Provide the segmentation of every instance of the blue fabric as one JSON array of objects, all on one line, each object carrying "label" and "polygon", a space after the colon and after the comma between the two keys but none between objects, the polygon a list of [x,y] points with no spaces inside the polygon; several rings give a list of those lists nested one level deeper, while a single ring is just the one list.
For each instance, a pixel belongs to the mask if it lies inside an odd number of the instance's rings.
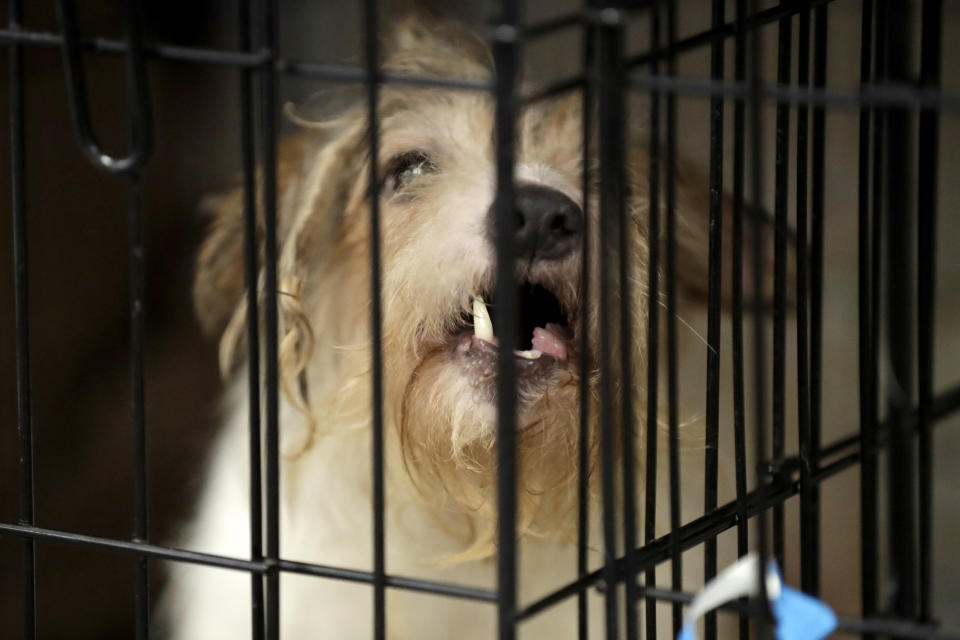
[{"label": "blue fabric", "polygon": [[772,608],[777,621],[777,640],[821,640],[837,627],[837,617],[831,609],[819,600],[782,584],[780,596],[772,603]]}]

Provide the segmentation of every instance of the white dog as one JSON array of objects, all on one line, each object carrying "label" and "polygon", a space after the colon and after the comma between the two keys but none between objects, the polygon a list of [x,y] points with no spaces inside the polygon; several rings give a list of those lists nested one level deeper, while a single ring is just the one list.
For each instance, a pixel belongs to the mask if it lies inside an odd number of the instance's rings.
[{"label": "white dog", "polygon": [[[382,247],[387,573],[489,588],[495,587],[495,410],[496,338],[488,307],[496,301],[491,203],[494,193],[493,98],[488,93],[395,85],[382,88],[379,105]],[[280,144],[279,240],[281,411],[281,556],[288,559],[366,570],[371,568],[370,381],[368,151],[363,104]],[[518,354],[518,520],[520,601],[543,595],[574,579],[580,353],[583,318],[589,316],[591,356],[586,369],[595,372],[597,299],[583,300],[580,283],[582,230],[597,228],[597,202],[591,196],[585,225],[582,188],[582,97],[572,95],[523,109],[517,125],[516,175],[520,347]],[[200,253],[195,296],[202,325],[221,336],[221,360],[229,381],[225,416],[196,513],[181,544],[188,549],[245,557],[249,553],[247,420],[242,206],[239,192],[221,199],[212,230]],[[250,636],[250,577],[244,572],[176,564],[161,605],[161,623],[175,640],[239,639]],[[284,573],[281,578],[281,631],[283,638],[369,638],[372,630],[372,596],[368,585]],[[384,66],[391,71],[444,78],[490,80],[493,66],[486,45],[454,24],[419,19],[406,22],[394,34]],[[386,615],[389,638],[488,638],[494,636],[494,605],[390,588]],[[648,183],[643,132],[632,132],[628,170],[636,381],[645,367]],[[680,284],[706,287],[706,186],[697,192],[678,182]],[[575,609],[571,601],[522,624],[522,632],[545,638],[575,638]],[[592,487],[599,479],[596,427],[590,450]],[[644,393],[637,392],[638,444],[643,442]]]}]

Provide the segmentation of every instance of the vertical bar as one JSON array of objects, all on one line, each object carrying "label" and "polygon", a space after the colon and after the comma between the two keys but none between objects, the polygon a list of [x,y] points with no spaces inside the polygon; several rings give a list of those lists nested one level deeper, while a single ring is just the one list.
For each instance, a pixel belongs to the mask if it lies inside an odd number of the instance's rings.
[{"label": "vertical bar", "polygon": [[626,203],[628,188],[623,169],[626,159],[623,141],[626,137],[625,79],[623,59],[624,31],[621,16],[617,14],[617,22],[610,22],[609,31],[612,61],[606,67],[611,85],[612,113],[602,114],[605,120],[609,118],[613,135],[610,142],[612,167],[616,172],[616,200],[612,204],[616,214],[619,262],[620,327],[619,331],[621,390],[622,463],[624,548],[626,576],[625,587],[626,639],[635,640],[639,637],[638,594],[636,556],[637,539],[636,528],[636,481],[635,460],[636,456],[633,371],[633,321],[631,292],[632,274],[629,238],[630,231]]},{"label": "vertical bar", "polygon": [[372,449],[373,567],[374,607],[373,640],[384,640],[386,632],[385,603],[384,513],[383,398],[382,325],[380,220],[379,219],[378,140],[377,102],[379,85],[378,8],[376,0],[364,0],[364,34],[367,87],[369,161],[368,188],[368,198],[370,205],[371,307],[372,369]]},{"label": "vertical bar", "polygon": [[[808,273],[807,247],[808,219],[808,163],[808,138],[809,110],[804,102],[797,107],[796,230],[797,237],[796,292],[796,311],[798,426],[798,434],[800,465],[800,549],[801,583],[804,591],[813,593],[818,559],[815,524],[816,508],[810,492],[816,486],[811,480],[812,470],[811,461],[812,455],[809,410],[808,299],[807,279]],[[798,42],[798,87],[809,87],[810,37],[810,9],[803,9],[799,15]]]},{"label": "vertical bar", "polygon": [[[649,209],[648,232],[649,260],[647,280],[648,288],[647,363],[646,470],[644,543],[649,545],[656,537],[656,513],[658,438],[659,422],[658,418],[660,307],[660,250],[661,246],[660,221],[661,212],[660,197],[660,92],[652,90],[650,100],[649,180]],[[651,51],[659,50],[660,44],[661,2],[655,2],[651,8],[651,30],[650,45]],[[645,611],[646,638],[657,638],[657,626],[656,599],[647,597]],[[651,566],[646,572],[644,580],[647,587],[656,587],[656,568]],[[652,76],[660,76],[659,57],[653,57],[650,72]]]},{"label": "vertical bar", "polygon": [[[616,10],[606,9],[601,12],[597,33],[597,73],[600,81],[599,98],[600,218],[599,329],[600,400],[602,477],[602,512],[604,545],[605,617],[606,637],[610,640],[619,638],[617,602],[618,592],[616,569],[617,549],[616,544],[614,479],[616,473],[614,457],[614,442],[617,419],[614,406],[615,368],[611,335],[614,331],[613,291],[611,280],[617,248],[619,210],[622,203],[622,161],[623,105],[622,80],[620,76],[621,16]],[[628,582],[635,579],[628,573]]]},{"label": "vertical bar", "polygon": [[518,0],[504,0],[499,22],[494,31],[492,46],[496,71],[495,86],[496,109],[495,114],[496,172],[495,222],[497,259],[496,282],[499,303],[495,310],[495,325],[498,329],[497,426],[498,490],[498,636],[501,640],[514,640],[516,633],[515,615],[516,607],[516,432],[516,366],[514,353],[517,343],[516,307],[514,270],[516,261],[514,191],[514,141],[517,106],[515,86],[518,63],[518,28],[520,13]]},{"label": "vertical bar", "polygon": [[279,558],[280,532],[279,405],[277,271],[277,130],[276,107],[277,91],[274,61],[278,54],[277,0],[262,0],[260,24],[261,47],[267,54],[261,70],[261,118],[263,153],[264,258],[265,278],[264,314],[265,336],[265,414],[266,426],[265,449],[266,512],[265,559],[268,564],[266,575],[266,606],[265,637],[269,640],[278,640],[280,633],[280,577],[276,562]]},{"label": "vertical bar", "polygon": [[[757,468],[756,473],[758,486],[762,486],[766,478],[762,465],[766,450],[765,413],[765,390],[767,380],[765,370],[765,340],[763,328],[763,256],[764,250],[762,222],[759,215],[752,215],[751,219],[752,243],[751,259],[753,290],[752,300],[754,356],[754,391]],[[763,144],[763,133],[761,121],[761,50],[758,29],[754,28],[750,35],[750,72],[749,81],[751,148],[751,180],[753,205],[758,210],[763,204],[763,189],[761,163]],[[757,550],[761,560],[758,564],[757,582],[759,589],[761,612],[757,620],[758,637],[762,640],[773,637],[773,620],[764,578],[768,551],[766,512],[762,509],[757,516],[759,533],[757,543]],[[758,10],[758,0],[750,0],[750,16],[756,15]]]},{"label": "vertical bar", "polygon": [[[920,112],[919,123],[918,184],[918,278],[917,282],[918,316],[917,336],[918,354],[919,504],[919,613],[921,621],[931,620],[931,592],[932,504],[933,482],[932,427],[931,411],[933,394],[934,316],[937,195],[938,143],[939,117],[936,109],[925,109]],[[920,83],[923,88],[936,89],[940,87],[942,0],[925,0],[922,6],[922,33]]]},{"label": "vertical bar", "polygon": [[[32,404],[29,319],[28,228],[26,201],[25,99],[24,50],[21,44],[9,44],[9,64],[10,82],[9,95],[11,154],[11,177],[14,284],[15,295],[17,411],[19,498],[18,523],[22,525],[34,525],[33,439],[32,430]],[[23,537],[20,542],[21,552],[22,636],[25,640],[32,640],[36,634],[35,544],[33,538]],[[20,30],[22,17],[22,0],[10,0],[8,7],[8,22],[10,30]]]},{"label": "vertical bar", "polygon": [[[745,101],[741,98],[737,98],[734,109],[733,162],[733,204],[732,317],[732,338],[734,413],[733,419],[735,458],[735,478],[737,518],[737,557],[743,557],[748,551],[747,476],[744,382],[743,291],[743,223],[745,156]],[[746,80],[746,31],[747,5],[746,0],[736,0],[735,65],[735,81],[740,85]],[[740,640],[747,640],[749,636],[749,620],[745,614],[739,614],[738,636]]]},{"label": "vertical bar", "polygon": [[[147,542],[148,537],[144,377],[145,306],[145,264],[142,213],[142,183],[138,171],[130,171],[127,175],[128,180],[127,197],[129,260],[129,302],[131,329],[130,342],[130,363],[133,455],[133,492],[134,514],[133,542]],[[146,640],[149,627],[148,561],[146,556],[137,556],[135,562],[134,604],[135,622],[135,637],[139,640]]]},{"label": "vertical bar", "polygon": [[[873,361],[875,352],[873,334],[873,295],[871,259],[871,230],[870,211],[871,109],[861,106],[859,118],[858,221],[858,286],[860,438],[861,462],[860,473],[861,569],[861,615],[866,618],[876,612],[877,554],[877,499],[876,488],[877,464],[875,448],[876,406],[876,371]],[[873,0],[863,0],[861,21],[861,88],[870,83],[872,63]]]},{"label": "vertical bar", "polygon": [[[671,588],[678,592],[682,590],[681,542],[680,535],[681,516],[679,462],[679,416],[676,311],[676,172],[677,118],[676,92],[669,92],[667,98],[666,205],[666,232],[667,236],[666,265],[668,371],[669,468],[671,533],[670,537],[671,559]],[[676,78],[676,5],[670,1],[667,5],[667,60],[668,76]],[[677,635],[682,625],[682,610],[680,602],[673,602],[672,607],[673,634]]]},{"label": "vertical bar", "polygon": [[[773,416],[772,447],[773,461],[781,461],[784,456],[786,356],[785,358],[786,332],[787,219],[789,181],[788,170],[790,107],[788,103],[778,102],[776,117],[775,183],[774,211],[775,215],[774,289],[773,386]],[[792,16],[779,20],[778,39],[778,61],[777,84],[782,87],[789,86],[791,79]],[[776,560],[783,567],[784,555],[784,509],[782,504],[777,504],[773,510],[773,549]],[[755,280],[755,286],[763,280]]]},{"label": "vertical bar", "polygon": [[[706,392],[706,416],[704,461],[704,514],[710,514],[717,506],[719,431],[721,311],[722,261],[723,153],[723,97],[718,95],[711,98],[710,109],[709,241],[708,272],[708,312]],[[711,580],[717,574],[717,540],[711,536],[704,544],[704,582]],[[722,83],[724,74],[724,40],[718,39],[711,44],[711,79]],[[712,0],[712,28],[717,28],[725,23],[725,0]],[[704,637],[708,640],[715,640],[717,632],[716,612],[710,612],[705,616]]]},{"label": "vertical bar", "polygon": [[[580,318],[581,330],[580,343],[581,365],[579,387],[578,489],[577,558],[577,574],[580,579],[588,573],[589,522],[590,418],[590,381],[591,371],[589,314],[583,313]],[[590,240],[591,236],[589,203],[590,199],[591,123],[593,84],[590,71],[593,67],[594,32],[590,23],[585,23],[582,57],[583,71],[588,80],[584,86],[582,98],[582,203],[584,224],[581,249],[581,299],[584,306],[589,305],[591,293],[590,286]],[[586,590],[580,590],[577,595],[578,625],[578,640],[588,640],[588,602]],[[589,7],[591,0],[586,0],[585,5]]]},{"label": "vertical bar", "polygon": [[[255,167],[255,139],[253,70],[246,67],[240,70],[241,143],[243,180],[244,234],[244,257],[247,311],[248,394],[249,506],[250,514],[249,527],[251,560],[260,562],[263,558],[262,484],[261,413],[258,281],[258,252],[257,241]],[[251,573],[251,640],[264,640],[264,578],[258,573]],[[251,14],[252,9],[250,0],[242,0],[238,7],[238,36],[240,51],[252,51]]]},{"label": "vertical bar", "polygon": [[[825,110],[821,105],[813,108],[811,204],[811,258],[809,267],[810,289],[810,320],[809,419],[808,452],[812,471],[816,471],[819,465],[822,376],[822,357],[824,230],[825,117]],[[820,529],[819,484],[810,482],[806,491],[809,508],[807,515],[809,551],[817,559],[808,571],[806,582],[801,575],[803,590],[813,595],[819,595]],[[827,37],[827,6],[823,5],[814,9],[814,59],[813,84],[816,89],[823,89],[826,83]]]},{"label": "vertical bar", "polygon": [[[130,361],[133,492],[133,521],[132,541],[137,542],[148,542],[148,516],[145,405],[145,310],[146,288],[145,253],[142,208],[143,186],[139,168],[132,167],[126,171],[127,182],[128,260],[130,330]],[[135,561],[134,602],[134,618],[135,636],[136,640],[146,640],[149,632],[149,569],[147,556],[136,556]],[[146,116],[140,109],[142,105],[135,87],[147,83],[145,78],[134,79],[139,74],[146,73],[143,68],[129,63],[126,68],[126,120],[131,149],[136,148],[140,135],[140,128]],[[125,22],[126,38],[131,47],[139,45],[140,34],[136,31],[140,23],[139,1],[124,3],[128,18]]]},{"label": "vertical bar", "polygon": [[[888,258],[886,268],[888,303],[886,307],[888,326],[887,339],[890,361],[886,387],[886,397],[889,420],[891,424],[888,473],[890,508],[888,602],[897,615],[906,619],[915,615],[917,596],[915,510],[916,474],[914,465],[913,429],[912,425],[913,349],[912,230],[910,150],[912,140],[910,113],[904,108],[890,108],[885,120],[888,151],[885,162],[885,184]],[[904,3],[890,3],[888,19],[887,60],[887,76],[891,82],[909,82],[910,30],[910,10]]]}]

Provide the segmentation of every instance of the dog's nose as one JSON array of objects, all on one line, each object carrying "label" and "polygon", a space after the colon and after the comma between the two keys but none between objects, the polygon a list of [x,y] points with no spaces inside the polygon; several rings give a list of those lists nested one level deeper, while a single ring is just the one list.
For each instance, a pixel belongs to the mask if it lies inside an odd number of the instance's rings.
[{"label": "dog's nose", "polygon": [[[583,228],[583,213],[579,205],[560,191],[540,185],[522,184],[515,189],[516,245],[519,259],[558,259],[566,256],[578,249]],[[493,213],[491,209],[491,227],[493,227]]]}]

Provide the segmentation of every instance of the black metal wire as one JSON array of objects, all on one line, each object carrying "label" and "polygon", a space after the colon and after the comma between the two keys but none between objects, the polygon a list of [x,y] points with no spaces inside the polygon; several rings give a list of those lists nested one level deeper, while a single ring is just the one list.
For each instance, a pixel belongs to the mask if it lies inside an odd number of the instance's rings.
[{"label": "black metal wire", "polygon": [[[720,316],[723,249],[723,142],[723,98],[715,96],[711,98],[710,111],[709,244],[708,263],[708,323],[706,357],[706,415],[704,461],[704,513],[708,514],[716,508],[719,473],[719,431],[721,320]],[[711,46],[711,80],[722,81],[724,76],[724,41],[714,41]],[[704,543],[704,582],[711,580],[717,574],[717,540],[713,539]],[[712,25],[715,29],[724,22],[725,0],[714,0],[712,4]],[[711,612],[705,616],[704,637],[708,640],[715,640],[717,635],[716,613]]]},{"label": "black metal wire", "polygon": [[[861,607],[864,618],[876,612],[877,554],[877,517],[876,485],[877,467],[875,445],[876,378],[873,363],[875,353],[873,335],[873,284],[870,202],[871,188],[870,174],[871,146],[871,110],[863,106],[860,111],[859,134],[858,200],[858,299],[860,428],[859,439],[862,456],[860,468]],[[861,21],[861,83],[870,82],[872,66],[873,0],[863,0]]]},{"label": "black metal wire", "polygon": [[517,575],[516,534],[517,499],[516,494],[516,367],[514,351],[518,343],[518,330],[516,318],[517,302],[509,292],[515,292],[514,268],[516,259],[515,234],[514,141],[517,110],[515,87],[518,64],[520,35],[517,28],[522,12],[519,0],[505,0],[493,32],[492,47],[496,71],[495,88],[495,118],[496,180],[495,211],[496,285],[499,303],[495,309],[495,324],[498,334],[497,413],[497,459],[498,535],[497,575],[498,593],[498,639],[511,640],[516,637]]},{"label": "black metal wire", "polygon": [[72,124],[82,150],[89,160],[97,167],[112,173],[124,173],[141,168],[148,161],[153,145],[153,127],[148,82],[144,65],[140,18],[141,12],[139,0],[129,0],[123,3],[125,16],[124,27],[125,36],[124,49],[126,59],[125,72],[127,106],[131,132],[129,153],[122,157],[114,157],[104,152],[93,131],[89,108],[89,102],[80,47],[75,5],[73,0],[58,0],[57,9],[63,30],[62,41],[63,62]]},{"label": "black metal wire", "polygon": [[[129,265],[130,363],[132,429],[133,491],[134,519],[132,538],[135,542],[148,541],[148,522],[144,377],[145,319],[145,256],[142,213],[142,185],[141,178],[136,171],[128,171],[127,202]],[[139,640],[146,640],[149,628],[149,590],[148,559],[140,555],[135,562],[134,603],[135,637]]]},{"label": "black metal wire", "polygon": [[[9,85],[11,200],[15,305],[18,463],[18,524],[28,526],[34,525],[34,479],[30,335],[28,225],[26,195],[26,130],[24,52],[22,44],[9,47]],[[31,640],[36,637],[36,603],[35,542],[25,537],[20,543],[22,634],[23,640]],[[21,0],[10,0],[8,7],[9,28],[14,31],[21,29],[23,9]]]},{"label": "black metal wire", "polygon": [[620,638],[618,613],[616,564],[617,552],[615,481],[616,474],[614,450],[618,417],[614,404],[616,384],[613,337],[616,313],[613,307],[613,275],[616,269],[618,231],[623,192],[623,156],[620,144],[624,124],[622,83],[618,82],[621,71],[621,34],[619,30],[620,14],[613,9],[603,13],[596,32],[596,70],[599,82],[598,97],[599,156],[600,170],[599,188],[600,204],[599,233],[599,367],[602,512],[604,566],[603,570],[606,638],[612,640]]},{"label": "black metal wire", "polygon": [[278,126],[276,110],[277,94],[276,69],[271,63],[279,48],[277,0],[261,0],[259,43],[268,54],[259,73],[261,130],[263,174],[264,281],[265,397],[265,532],[265,559],[268,569],[265,578],[265,610],[264,635],[267,640],[278,640],[280,636],[280,577],[278,563],[280,555],[280,480],[279,421],[278,303],[277,260],[278,256],[277,235],[277,146]]},{"label": "black metal wire", "polygon": [[[887,603],[898,616],[907,620],[917,613],[916,474],[913,431],[910,424],[912,408],[914,370],[913,359],[913,222],[911,205],[912,163],[910,114],[903,109],[889,109],[885,121],[888,150],[884,165],[886,234],[888,251],[886,266],[887,305],[887,341],[890,363],[885,392],[887,407],[892,426],[887,468],[889,499],[889,536],[890,562],[888,566]],[[887,72],[892,79],[903,81],[909,77],[910,27],[910,10],[905,6],[893,3],[888,7]]]},{"label": "black metal wire", "polygon": [[[650,97],[649,188],[648,244],[649,248],[647,280],[648,291],[647,362],[646,380],[647,384],[646,447],[644,538],[644,544],[650,543],[656,536],[657,469],[659,420],[658,416],[660,320],[659,312],[660,298],[660,217],[661,213],[660,196],[660,94],[654,90]],[[656,48],[660,46],[661,3],[657,2],[652,6],[650,18],[650,32],[651,47]],[[657,624],[656,601],[647,598],[645,610],[645,631],[648,638],[657,638]],[[651,567],[644,576],[646,586],[656,585],[655,569]],[[660,64],[658,58],[651,61],[650,72],[652,76],[659,76]]]},{"label": "black metal wire", "polygon": [[[723,40],[736,35],[737,27],[737,21],[735,20],[702,32],[697,33],[675,42],[672,47],[656,49],[628,58],[627,63],[628,67],[640,66],[651,62],[654,58],[665,59],[672,55],[677,55],[694,50],[718,40]],[[756,32],[760,27],[795,15],[805,7],[817,7],[835,0],[807,0],[807,2],[781,2],[774,6],[759,12],[755,7],[751,7],[749,13],[744,16],[745,22],[744,29],[749,32]]]},{"label": "black metal wire", "polygon": [[[798,432],[801,483],[800,506],[800,548],[801,582],[804,591],[816,593],[816,570],[819,563],[818,551],[816,546],[818,535],[816,518],[817,508],[812,491],[817,488],[808,480],[813,470],[811,459],[812,443],[810,420],[809,374],[808,281],[807,241],[808,219],[808,141],[809,115],[807,105],[800,105],[797,110],[796,231],[797,235],[796,268],[796,309]],[[801,87],[809,86],[810,42],[810,10],[804,10],[799,14],[798,37],[798,83]]]},{"label": "black metal wire", "polygon": [[[821,403],[823,347],[823,279],[824,251],[824,201],[825,139],[826,125],[824,108],[818,105],[813,108],[811,199],[811,227],[812,243],[809,268],[810,298],[810,316],[809,415],[809,431],[807,435],[808,453],[812,458],[810,463],[813,472],[818,469],[821,438]],[[814,558],[812,567],[806,569],[806,580],[801,575],[801,587],[813,595],[819,595],[820,527],[819,486],[808,484],[806,492],[806,521],[808,532],[807,557]],[[822,90],[826,83],[827,43],[827,5],[814,9],[814,21],[813,84],[816,90]]]},{"label": "black metal wire", "polygon": [[[243,67],[240,71],[240,113],[241,159],[243,175],[244,263],[246,293],[248,404],[249,498],[249,511],[250,561],[262,563],[263,557],[261,409],[260,364],[260,324],[258,282],[259,274],[257,232],[255,117],[255,100],[253,70]],[[263,640],[265,631],[264,602],[264,581],[261,575],[251,572],[251,640]],[[238,4],[238,40],[241,51],[252,48],[252,8],[250,0],[244,0]]]},{"label": "black metal wire", "polygon": [[[762,308],[764,275],[762,264],[764,250],[761,224],[758,216],[752,216],[751,225],[752,250],[751,254],[753,293],[752,297],[754,374],[754,405],[755,453],[757,460],[756,478],[759,487],[764,484],[764,473],[761,462],[766,455],[765,413],[766,409],[765,386],[766,382],[765,341],[763,326]],[[761,121],[759,85],[761,81],[760,36],[755,29],[749,37],[749,81],[750,87],[749,106],[752,161],[750,165],[753,202],[759,206],[763,201],[763,186],[760,162],[763,145],[763,132]],[[760,559],[757,572],[757,584],[763,613],[757,620],[757,629],[760,640],[773,637],[772,620],[764,575],[766,568],[768,548],[765,510],[761,510],[757,515],[759,535],[757,541],[757,549]],[[750,0],[751,14],[757,14],[758,0]]]},{"label": "black metal wire", "polygon": [[[677,347],[676,236],[677,107],[675,94],[667,94],[666,112],[666,293],[668,382],[669,478],[671,539],[671,586],[676,591],[682,590],[682,565],[680,529],[681,520],[679,441],[678,351]],[[676,76],[676,39],[677,21],[675,4],[668,1],[666,10],[667,30],[667,71],[670,76]],[[677,636],[682,625],[682,609],[678,602],[673,604],[672,609],[673,636]]]},{"label": "black metal wire", "polygon": [[[589,510],[591,397],[590,382],[592,366],[590,331],[590,314],[584,312],[580,317],[580,361],[578,458],[577,577],[582,578],[588,571],[589,526]],[[594,82],[584,83],[581,106],[582,114],[582,171],[581,180],[583,217],[584,221],[581,248],[580,296],[583,304],[589,304],[592,292],[590,286],[592,253],[590,249],[592,229],[590,214],[592,145],[591,146]],[[587,640],[589,626],[587,593],[583,590],[577,594],[577,610],[578,640]],[[593,68],[594,50],[594,31],[591,25],[585,25],[583,38],[582,67],[585,74]]]},{"label": "black metal wire", "polygon": [[371,372],[372,382],[372,485],[373,551],[373,640],[383,640],[386,636],[384,496],[383,381],[381,265],[380,221],[378,164],[379,152],[379,127],[377,114],[379,58],[379,20],[377,0],[366,0],[364,4],[364,36],[367,83],[367,105],[369,158],[368,187],[368,199],[370,208],[371,328],[372,362]]},{"label": "black metal wire", "polygon": [[[775,146],[775,189],[774,206],[775,214],[774,237],[774,287],[772,397],[773,401],[772,430],[772,453],[775,460],[782,459],[785,449],[786,351],[787,221],[787,203],[789,192],[789,139],[790,105],[779,103],[777,107]],[[779,21],[778,33],[777,82],[780,86],[789,85],[791,80],[792,18],[785,18]],[[784,542],[785,514],[782,504],[773,508],[773,554],[781,567],[784,561]],[[764,280],[754,279],[755,286]]]},{"label": "black metal wire", "polygon": [[[737,555],[742,558],[748,551],[748,525],[746,499],[747,491],[746,435],[745,428],[743,313],[743,222],[745,158],[745,101],[739,98],[734,106],[733,169],[732,295],[731,321],[732,325],[733,393],[733,409],[735,488],[737,516]],[[735,80],[740,83],[744,82],[746,75],[746,43],[745,32],[746,0],[736,0]],[[746,640],[749,636],[749,619],[741,614],[738,621],[738,636],[740,640]]]},{"label": "black metal wire", "polygon": [[[636,575],[634,556],[637,543],[636,504],[636,444],[634,402],[634,357],[632,298],[633,275],[629,237],[632,227],[626,204],[630,195],[623,168],[627,159],[623,141],[627,138],[626,121],[624,72],[622,65],[624,42],[624,27],[618,13],[618,21],[609,27],[616,60],[607,70],[616,93],[612,98],[618,101],[611,116],[611,121],[619,111],[619,117],[611,123],[615,128],[612,132],[613,149],[610,159],[615,163],[618,188],[616,207],[618,270],[620,307],[619,311],[620,381],[620,416],[622,439],[622,469],[623,533],[626,571],[631,576]],[[626,639],[635,640],[639,637],[639,623],[636,580],[630,580],[626,583],[625,622]]]},{"label": "black metal wire", "polygon": [[[936,223],[938,176],[937,171],[939,116],[935,110],[923,109],[919,116],[918,165],[918,218],[917,257],[918,261],[917,294],[918,442],[919,495],[918,512],[919,532],[919,619],[923,621],[931,620],[932,552],[933,439],[931,414],[933,401],[935,262],[936,246]],[[922,7],[922,23],[920,82],[921,87],[936,89],[940,86],[942,11],[942,0],[925,0]]]}]

